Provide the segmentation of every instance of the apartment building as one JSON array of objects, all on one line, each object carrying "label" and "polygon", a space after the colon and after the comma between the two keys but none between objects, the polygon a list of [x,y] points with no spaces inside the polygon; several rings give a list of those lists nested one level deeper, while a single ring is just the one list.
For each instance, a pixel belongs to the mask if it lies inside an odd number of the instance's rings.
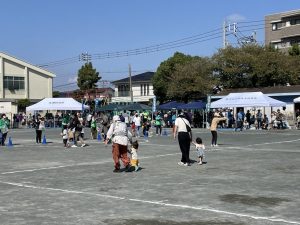
[{"label": "apartment building", "polygon": [[265,16],[265,45],[267,46],[271,44],[275,49],[279,49],[282,51],[287,52],[290,47],[295,44],[300,45],[300,9],[296,10],[285,12],[278,13]]},{"label": "apartment building", "polygon": [[[146,72],[141,74],[135,75],[131,77],[132,88],[133,102],[147,103],[154,97],[152,79],[154,72]],[[130,102],[131,100],[130,89],[130,81],[129,77],[122,79],[112,82],[115,86],[115,94],[113,98],[112,96],[112,102]]]}]

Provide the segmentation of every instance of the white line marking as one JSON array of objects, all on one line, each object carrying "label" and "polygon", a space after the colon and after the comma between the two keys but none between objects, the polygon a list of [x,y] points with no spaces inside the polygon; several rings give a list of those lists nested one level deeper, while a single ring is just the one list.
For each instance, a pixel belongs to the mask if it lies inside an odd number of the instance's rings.
[{"label": "white line marking", "polygon": [[[48,167],[39,168],[23,170],[6,172],[1,173],[1,175],[10,174],[20,173],[27,172],[31,172],[43,170],[47,170],[63,168],[79,166],[99,165],[102,164],[109,163],[113,163],[113,160],[111,159],[107,160],[98,162],[91,162],[74,164],[58,166]],[[171,153],[169,154],[163,154],[159,155],[151,156],[140,157],[140,159],[146,159],[163,157],[168,156],[177,155],[182,153]]]},{"label": "white line marking", "polygon": [[285,141],[275,142],[270,142],[262,143],[247,145],[243,147],[248,147],[262,145],[278,144],[287,143],[300,141],[300,139],[296,139],[292,140]]},{"label": "white line marking", "polygon": [[300,224],[300,222],[299,221],[295,221],[287,220],[280,218],[269,217],[257,216],[249,215],[247,214],[237,213],[211,208],[199,206],[182,205],[180,204],[165,203],[161,201],[154,201],[138,199],[122,197],[110,195],[106,195],[89,192],[78,191],[53,188],[42,187],[38,186],[22,184],[23,183],[17,183],[0,181],[1,183],[5,184],[19,187],[37,189],[51,191],[55,191],[74,194],[79,194],[90,195],[99,197],[104,198],[111,198],[119,200],[123,200],[128,201],[144,203],[149,204],[169,207],[178,208],[189,209],[206,211],[221,214],[230,215],[238,217],[244,217],[249,219],[260,220],[264,220],[274,222],[282,222],[290,224]]}]

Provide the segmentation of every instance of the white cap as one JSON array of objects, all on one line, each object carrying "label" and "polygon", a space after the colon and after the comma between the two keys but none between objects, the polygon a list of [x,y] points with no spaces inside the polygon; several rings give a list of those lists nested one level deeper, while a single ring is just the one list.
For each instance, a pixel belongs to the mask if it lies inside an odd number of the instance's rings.
[{"label": "white cap", "polygon": [[117,115],[115,115],[114,117],[113,115],[113,119],[114,123],[115,121],[119,121],[120,119],[121,118]]}]

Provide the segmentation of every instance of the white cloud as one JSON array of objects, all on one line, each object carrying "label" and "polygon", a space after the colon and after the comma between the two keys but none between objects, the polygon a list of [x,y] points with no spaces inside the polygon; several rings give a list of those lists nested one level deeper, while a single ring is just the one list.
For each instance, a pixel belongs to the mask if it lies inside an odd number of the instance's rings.
[{"label": "white cloud", "polygon": [[72,83],[77,82],[77,76],[73,77],[68,79],[68,83]]},{"label": "white cloud", "polygon": [[232,14],[226,17],[226,20],[229,22],[240,22],[246,20],[246,17],[243,16],[239,14],[235,13],[236,14]]}]

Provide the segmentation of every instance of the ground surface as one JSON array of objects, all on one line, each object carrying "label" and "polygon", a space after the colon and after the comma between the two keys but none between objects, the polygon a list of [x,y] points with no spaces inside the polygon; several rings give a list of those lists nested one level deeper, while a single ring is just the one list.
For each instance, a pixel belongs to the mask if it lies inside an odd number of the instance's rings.
[{"label": "ground surface", "polygon": [[[96,140],[87,140],[89,147],[63,149],[58,129],[50,129],[46,131],[47,145],[35,144],[33,129],[11,130],[8,136],[12,137],[13,147],[0,147],[0,224],[4,225],[79,224],[85,225],[108,224],[153,225],[182,224],[186,225],[207,224],[219,225],[274,224],[300,224],[300,131],[295,130],[275,131],[247,131],[243,132],[219,131],[219,147],[213,148],[209,146],[210,136],[209,130],[194,129],[194,136],[201,136],[207,146],[206,155],[207,164],[203,165],[194,164],[188,168],[177,164],[180,158],[178,143],[169,136],[156,136],[149,138],[149,142],[140,138],[140,158],[142,169],[138,172],[124,173],[113,173],[113,165],[111,157],[111,146],[105,147],[103,143]],[[196,153],[192,147],[191,158],[196,160]]]}]

